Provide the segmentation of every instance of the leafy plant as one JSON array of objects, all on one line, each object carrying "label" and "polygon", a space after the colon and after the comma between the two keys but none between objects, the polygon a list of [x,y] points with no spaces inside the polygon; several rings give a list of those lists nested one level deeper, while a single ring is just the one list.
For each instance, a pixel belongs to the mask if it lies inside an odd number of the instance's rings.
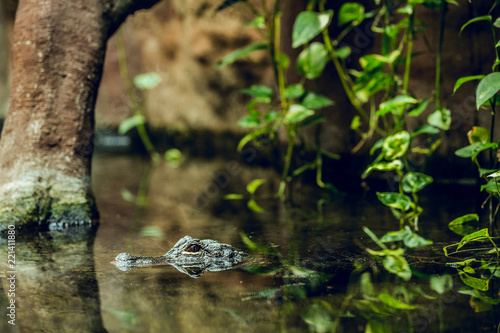
[{"label": "leafy plant", "polygon": [[[334,104],[330,99],[313,91],[307,91],[304,87],[305,81],[318,78],[323,72],[328,60],[328,52],[322,43],[315,42],[309,43],[315,37],[322,33],[332,21],[333,11],[327,11],[320,13],[310,11],[304,11],[298,15],[293,27],[292,38],[292,47],[298,47],[305,46],[297,59],[297,69],[302,77],[301,82],[288,83],[285,73],[290,64],[290,60],[287,55],[281,52],[281,18],[283,9],[280,1],[275,1],[270,8],[264,1],[258,7],[247,1],[243,2],[255,15],[254,21],[247,25],[260,31],[264,40],[250,45],[226,55],[216,66],[221,67],[229,65],[253,52],[266,50],[272,65],[275,76],[276,86],[272,87],[257,85],[244,89],[243,93],[249,96],[250,100],[247,104],[248,114],[238,121],[239,125],[250,129],[250,133],[245,136],[240,142],[237,149],[241,151],[248,143],[259,144],[259,140],[264,136],[272,141],[276,140],[278,132],[282,130],[286,133],[288,143],[283,157],[284,163],[281,183],[278,192],[279,196],[284,198],[286,184],[295,177],[310,169],[316,169],[317,177],[317,183],[320,187],[335,190],[331,184],[324,183],[322,179],[322,166],[324,158],[339,159],[338,155],[326,151],[309,143],[302,137],[300,129],[309,125],[322,123],[324,119],[321,110]],[[292,162],[298,141],[307,149],[315,151],[315,159],[292,170]],[[240,1],[225,1],[218,9],[223,9]]]},{"label": "leafy plant", "polygon": [[[280,2],[276,0],[270,10],[263,2],[259,8],[248,1],[244,2],[256,16],[251,26],[261,31],[266,42],[258,42],[231,53],[219,62],[218,66],[225,66],[255,51],[267,50],[276,78],[276,87],[254,86],[244,90],[251,98],[247,105],[248,114],[239,121],[239,125],[250,128],[251,132],[243,138],[238,146],[239,151],[252,141],[255,145],[263,135],[274,140],[281,129],[286,132],[288,140],[279,195],[283,197],[286,183],[305,171],[315,169],[317,174],[317,183],[320,187],[333,189],[332,185],[323,183],[322,176],[323,158],[339,158],[321,149],[318,140],[313,147],[300,136],[300,129],[311,124],[321,124],[324,120],[322,113],[325,107],[334,106],[334,102],[316,92],[306,91],[304,83],[308,80],[315,80],[323,74],[328,63],[333,63],[349,101],[359,114],[352,119],[351,129],[360,135],[360,141],[352,151],[357,151],[376,134],[383,137],[372,146],[371,153],[380,152],[373,162],[366,169],[362,176],[367,178],[373,171],[397,173],[398,191],[376,193],[381,202],[388,207],[400,221],[400,230],[407,224],[418,230],[418,218],[423,210],[418,204],[418,192],[433,181],[431,177],[421,172],[408,162],[412,154],[430,155],[440,144],[444,131],[448,130],[451,122],[450,111],[442,107],[440,101],[440,64],[445,17],[448,1],[423,0],[406,2],[399,5],[377,1],[377,9],[367,12],[362,4],[355,2],[343,3],[337,14],[325,7],[326,0],[311,0],[306,9],[296,16],[292,30],[292,48],[302,48],[296,60],[297,71],[301,76],[299,82],[288,83],[284,72],[290,64],[289,57],[281,52],[280,43],[281,16],[282,10]],[[413,95],[409,88],[411,63],[414,57],[413,42],[416,34],[422,32],[425,24],[414,17],[418,5],[442,11],[441,31],[436,59],[436,84],[433,96],[423,99]],[[351,55],[351,49],[344,40],[353,29],[363,23],[367,19],[373,19],[371,29],[379,35],[382,43],[380,53],[361,56],[358,69],[348,68],[346,59]],[[316,151],[316,158],[292,170],[292,160],[298,141],[302,146]],[[407,118],[419,118],[421,126],[413,130],[407,123]],[[423,120],[422,115],[432,100],[436,109]],[[333,38],[327,28],[335,25],[339,33]],[[239,1],[226,1],[220,7],[226,7]]]},{"label": "leafy plant", "polygon": [[[148,91],[155,88],[161,83],[162,79],[158,73],[152,72],[143,73],[135,76],[132,80],[128,72],[125,46],[121,30],[117,32],[117,38],[120,74],[126,86],[133,113],[133,116],[122,121],[118,130],[119,134],[125,134],[135,128],[146,150],[154,163],[160,162],[161,158],[148,135],[146,128],[145,103],[145,98],[141,99],[137,93],[138,88],[144,95]],[[170,166],[177,167],[182,160],[182,153],[177,149],[171,149],[165,153],[165,159]]]},{"label": "leafy plant", "polygon": [[[456,268],[460,277],[465,284],[475,289],[486,292],[489,288],[489,283],[492,278],[496,276],[497,269],[500,264],[500,251],[495,242],[489,234],[488,229],[484,228],[464,236],[459,243],[448,245],[443,248],[446,256],[455,256],[462,253],[474,253],[472,258],[448,264]],[[474,247],[465,249],[464,246],[478,243],[482,247],[476,248]],[[490,243],[493,246],[490,248],[483,245],[484,242]],[[449,252],[449,248],[455,248],[455,251]]]},{"label": "leafy plant", "polygon": [[[489,228],[491,233],[494,234],[494,226],[498,212],[500,208],[500,194],[498,182],[498,178],[500,174],[498,167],[498,159],[497,152],[499,148],[499,142],[494,141],[495,133],[496,106],[498,101],[497,95],[500,90],[500,73],[497,72],[500,61],[498,50],[500,43],[496,36],[496,29],[500,27],[500,18],[495,19],[490,15],[498,3],[496,1],[492,6],[488,15],[476,17],[470,20],[463,25],[460,31],[461,32],[469,26],[481,22],[487,24],[491,31],[493,39],[492,47],[493,47],[495,58],[491,68],[492,72],[488,74],[463,77],[458,80],[455,85],[454,92],[458,90],[463,84],[470,82],[479,80],[476,91],[476,107],[478,111],[485,110],[490,113],[490,129],[474,126],[467,134],[469,145],[459,149],[454,154],[463,158],[469,158],[476,164],[480,178],[484,181],[480,190],[487,193],[487,197],[489,221]],[[479,228],[479,223],[472,228],[469,226],[468,232],[476,232]],[[466,219],[473,215],[469,214],[458,219]]]}]

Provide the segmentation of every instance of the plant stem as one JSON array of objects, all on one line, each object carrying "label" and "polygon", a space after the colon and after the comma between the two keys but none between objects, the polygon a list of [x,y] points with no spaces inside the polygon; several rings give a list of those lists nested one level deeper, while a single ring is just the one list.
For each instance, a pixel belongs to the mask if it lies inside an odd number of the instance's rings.
[{"label": "plant stem", "polygon": [[288,141],[287,152],[285,158],[285,162],[282,175],[282,178],[279,189],[279,195],[281,199],[284,199],[284,192],[286,185],[286,183],[290,168],[294,145],[294,138],[295,134],[293,128],[293,124],[291,124],[287,129]]},{"label": "plant stem", "polygon": [[[128,73],[126,53],[125,46],[123,38],[122,29],[120,29],[117,34],[117,41],[119,61],[119,68],[120,74],[125,83],[126,87],[131,103],[134,114],[144,116],[143,108],[139,105],[138,98],[135,92],[133,83]],[[139,136],[146,150],[150,156],[154,163],[159,161],[159,155],[151,141],[147,133],[144,122],[142,122],[136,126]]]},{"label": "plant stem", "polygon": [[412,7],[412,12],[409,19],[408,33],[407,48],[407,53],[406,58],[405,69],[402,94],[405,95],[407,94],[409,80],[410,74],[410,70],[412,57],[412,53],[414,36],[414,26],[415,6]]},{"label": "plant stem", "polygon": [[119,71],[122,78],[123,79],[133,108],[137,105],[137,96],[136,96],[132,81],[131,82],[130,77],[128,71],[126,53],[123,37],[122,29],[119,29],[117,33],[117,43],[119,63]]},{"label": "plant stem", "polygon": [[[328,29],[324,29],[322,34],[325,46],[335,67],[347,96],[351,103],[359,113],[366,121],[370,120],[368,115],[362,107],[352,91],[347,81],[346,76],[338,58],[336,54],[331,40],[328,33]],[[324,2],[325,1],[321,1],[319,6],[321,11],[325,11]]]},{"label": "plant stem", "polygon": [[439,38],[439,42],[438,49],[436,57],[436,65],[435,88],[435,102],[436,110],[440,110],[440,91],[441,73],[441,69],[442,51],[444,40],[445,21],[447,10],[447,2],[443,1],[441,12],[441,18]]}]

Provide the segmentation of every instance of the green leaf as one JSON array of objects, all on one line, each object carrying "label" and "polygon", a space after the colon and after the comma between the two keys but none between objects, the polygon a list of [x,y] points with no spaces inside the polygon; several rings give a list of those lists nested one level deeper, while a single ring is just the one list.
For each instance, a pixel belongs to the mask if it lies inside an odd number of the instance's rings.
[{"label": "green leaf", "polygon": [[490,130],[483,127],[475,126],[473,126],[471,130],[467,133],[467,138],[469,139],[469,143],[472,144],[476,142],[483,143],[481,144],[486,144],[491,141],[490,140]]},{"label": "green leaf", "polygon": [[481,177],[482,177],[486,175],[489,175],[499,170],[495,169],[490,169],[482,168],[478,168],[480,178]]},{"label": "green leaf", "polygon": [[301,123],[297,125],[300,127],[309,126],[309,125],[323,123],[325,120],[324,116],[320,113],[316,113],[314,114],[300,122]]},{"label": "green leaf", "polygon": [[492,21],[492,17],[489,15],[485,15],[487,16],[482,16],[474,18],[465,23],[461,28],[459,33],[460,33],[469,25],[475,22],[482,21],[487,21],[491,22]]},{"label": "green leaf", "polygon": [[410,4],[406,4],[408,5],[402,7],[398,9],[397,8],[397,13],[411,15],[414,11],[414,5]]},{"label": "green leaf", "polygon": [[482,75],[474,75],[476,76],[471,76],[463,77],[457,80],[453,92],[453,95],[459,87],[463,84],[470,81],[475,80],[479,80],[484,78],[486,76]]},{"label": "green leaf", "polygon": [[254,179],[246,186],[246,190],[251,194],[254,194],[257,189],[265,182],[265,179]]},{"label": "green leaf", "polygon": [[481,151],[482,151],[486,150],[491,149],[495,151],[499,150],[498,149],[498,144],[495,142],[491,143],[487,143],[483,145],[482,145],[481,149],[478,150],[473,154],[472,159],[475,160]]},{"label": "green leaf", "polygon": [[492,177],[496,178],[500,177],[500,171],[497,171],[487,176],[488,177]]},{"label": "green leaf", "polygon": [[242,152],[241,151],[245,146],[247,144],[260,136],[271,132],[271,129],[267,127],[263,127],[265,128],[258,129],[250,133],[249,133],[242,138],[238,144],[237,149],[238,152]]},{"label": "green leaf", "polygon": [[459,275],[463,282],[467,285],[475,289],[482,291],[487,291],[489,288],[489,280],[485,280],[473,277],[464,272],[460,270],[459,271]]},{"label": "green leaf", "polygon": [[486,185],[482,185],[480,188],[481,191],[485,190],[489,193],[494,194],[500,194],[498,191],[499,188],[500,190],[500,183],[498,179],[496,178],[491,178],[493,179],[489,179]]},{"label": "green leaf", "polygon": [[314,79],[318,77],[322,74],[324,68],[329,58],[328,53],[323,43],[315,42],[307,46],[299,55],[297,59],[297,68],[299,73],[309,79]]},{"label": "green leaf", "polygon": [[430,101],[430,99],[426,99],[416,105],[412,110],[408,112],[408,116],[417,117],[425,110]]},{"label": "green leaf", "polygon": [[318,109],[329,106],[334,104],[334,102],[328,98],[322,95],[310,92],[307,92],[307,93],[303,98],[300,103],[300,105],[304,106],[305,108],[312,109]]},{"label": "green leaf", "polygon": [[401,157],[405,155],[409,147],[410,143],[410,134],[406,131],[402,131],[389,136],[385,139],[383,143],[382,150],[384,157],[388,160],[393,160]]},{"label": "green leaf", "polygon": [[429,184],[433,182],[433,178],[425,174],[417,172],[408,172],[403,178],[402,183],[402,187],[404,192],[411,193],[415,193],[419,191]]},{"label": "green leaf", "polygon": [[254,85],[249,88],[243,89],[242,91],[243,93],[259,99],[266,100],[270,100],[272,96],[273,92],[271,88],[263,85]]},{"label": "green leaf", "polygon": [[236,194],[233,193],[229,194],[228,194],[224,196],[224,199],[229,200],[240,200],[244,198],[244,196],[240,194]]},{"label": "green leaf", "polygon": [[182,152],[178,149],[174,148],[170,149],[168,149],[165,153],[164,158],[165,156],[165,160],[170,167],[176,168],[180,166],[180,165],[183,161],[184,160]]},{"label": "green leaf", "polygon": [[285,98],[298,98],[304,95],[305,91],[302,85],[300,84],[293,84],[287,87],[286,86],[285,92],[284,94]]},{"label": "green leaf", "polygon": [[286,54],[282,52],[278,52],[276,55],[276,60],[279,65],[281,68],[286,69],[289,67],[290,63],[290,59],[287,54]]},{"label": "green leaf", "polygon": [[500,89],[500,73],[496,72],[495,73],[491,73],[482,79],[479,83],[476,94],[476,106],[478,110],[481,106],[496,94]]},{"label": "green leaf", "polygon": [[351,53],[351,48],[348,46],[343,46],[335,50],[335,55],[340,59],[346,59]]},{"label": "green leaf", "polygon": [[463,237],[459,244],[457,248],[457,251],[469,242],[473,241],[484,240],[485,238],[490,239],[490,238],[487,227],[478,231],[472,233]]},{"label": "green leaf", "polygon": [[137,114],[121,122],[118,130],[119,134],[123,134],[122,135],[126,133],[133,128],[134,128],[145,123],[145,119],[146,120],[144,116],[140,114]]},{"label": "green leaf", "polygon": [[390,112],[396,115],[400,115],[402,114],[402,110],[396,110],[399,108],[409,104],[414,104],[418,103],[418,100],[410,96],[405,95],[401,95],[389,100],[384,102],[380,104],[379,109],[377,112],[377,115],[383,115],[389,112]]},{"label": "green leaf", "polygon": [[244,25],[246,27],[252,27],[262,29],[266,28],[265,27],[265,19],[263,15],[257,15],[254,19],[254,20]]},{"label": "green leaf", "polygon": [[265,114],[265,121],[267,125],[273,121],[278,118],[279,114],[278,112],[274,111],[270,111]]},{"label": "green leaf", "polygon": [[[409,236],[403,239],[403,241],[406,247],[410,248],[414,248],[426,246],[434,244],[433,243],[433,242],[422,237],[417,234],[412,232]],[[408,225],[405,227],[409,229]]]},{"label": "green leaf", "polygon": [[462,236],[465,236],[474,232],[478,230],[478,226],[479,216],[476,214],[467,214],[455,219],[448,224],[449,229],[454,232]]},{"label": "green leaf", "polygon": [[339,11],[338,16],[338,25],[341,26],[348,23],[352,22],[352,25],[356,26],[360,24],[364,18],[364,14],[365,10],[361,4],[357,3],[348,2],[343,4]]},{"label": "green leaf", "polygon": [[468,140],[469,138],[469,143],[472,144],[478,142],[482,144],[486,144],[490,142],[490,130],[487,129],[482,127],[474,126],[473,127],[467,134]]},{"label": "green leaf", "polygon": [[382,203],[387,206],[398,209],[404,211],[406,211],[410,209],[412,201],[411,200],[408,196],[400,193],[394,192],[376,192],[377,196]]},{"label": "green leaf", "polygon": [[366,178],[371,172],[375,170],[378,171],[387,171],[398,170],[402,170],[403,166],[403,164],[400,159],[389,162],[378,162],[370,164],[367,168],[363,173],[361,177]]},{"label": "green leaf", "polygon": [[455,155],[459,157],[466,158],[471,158],[474,154],[475,156],[476,152],[481,151],[481,149],[485,145],[479,142],[477,142],[465,147],[463,147],[455,151]]},{"label": "green leaf", "polygon": [[250,199],[247,204],[247,207],[251,210],[258,213],[262,213],[266,211],[259,205],[257,203],[254,199]]},{"label": "green leaf", "polygon": [[361,126],[361,122],[360,117],[361,116],[357,115],[352,119],[350,127],[351,130],[356,130]]},{"label": "green leaf", "polygon": [[304,106],[296,104],[292,104],[294,105],[291,105],[287,113],[284,118],[284,123],[286,124],[290,124],[297,123],[313,115],[315,111],[305,108]]},{"label": "green leaf", "polygon": [[494,150],[498,149],[498,144],[496,143],[489,143],[483,144],[479,142],[476,142],[468,146],[461,148],[456,151],[455,150],[455,155],[461,157],[466,158],[470,158],[474,161],[479,154],[479,153],[485,150],[490,149],[494,149]]},{"label": "green leaf", "polygon": [[416,135],[423,134],[436,134],[440,132],[440,129],[437,128],[433,126],[426,124],[418,128],[411,134],[411,138],[415,137]]},{"label": "green leaf", "polygon": [[416,309],[418,306],[414,305],[410,305],[399,300],[395,298],[386,292],[385,292],[378,295],[377,298],[383,302],[384,303],[395,309],[408,310]]},{"label": "green leaf", "polygon": [[429,115],[427,119],[428,123],[433,126],[439,128],[443,130],[448,130],[451,124],[451,114],[450,110],[446,109],[440,109]]},{"label": "green leaf", "polygon": [[[363,231],[380,247],[384,250],[388,250],[388,249],[382,241],[367,227],[363,227]],[[373,254],[377,251],[367,251]]]},{"label": "green leaf", "polygon": [[376,152],[375,151],[383,147],[383,144],[385,140],[385,138],[380,138],[382,139],[377,140],[374,144],[370,150],[370,155],[372,155]]},{"label": "green leaf", "polygon": [[474,270],[475,269],[469,266],[467,266],[463,268],[463,271],[470,274],[474,274],[477,272]]},{"label": "green leaf", "polygon": [[239,120],[237,124],[242,127],[258,127],[261,123],[260,119],[257,113],[253,112],[243,117]]},{"label": "green leaf", "polygon": [[497,18],[493,24],[496,28],[500,28],[500,18]]},{"label": "green leaf", "polygon": [[324,12],[320,13],[310,11],[306,11],[299,13],[295,21],[292,32],[292,47],[295,48],[304,44],[310,41],[325,29],[330,23],[333,16],[333,10],[329,10]]},{"label": "green leaf", "polygon": [[140,74],[134,77],[133,82],[136,87],[143,90],[148,90],[153,88],[159,85],[161,81],[162,80],[160,75],[156,73],[152,72],[148,72],[150,73],[146,73]]},{"label": "green leaf", "polygon": [[216,64],[216,68],[221,68],[229,65],[233,63],[237,60],[248,55],[254,51],[265,50],[268,48],[268,44],[264,42],[257,42],[237,50],[227,55],[221,60]]}]

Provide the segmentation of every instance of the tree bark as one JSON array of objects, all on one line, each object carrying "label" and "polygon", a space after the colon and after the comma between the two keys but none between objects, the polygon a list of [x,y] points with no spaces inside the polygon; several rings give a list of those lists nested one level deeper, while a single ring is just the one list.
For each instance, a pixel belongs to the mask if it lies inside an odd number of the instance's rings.
[{"label": "tree bark", "polygon": [[17,228],[27,227],[31,229],[35,227],[54,229],[71,225],[89,225],[97,222],[98,215],[91,187],[91,170],[92,140],[94,132],[94,108],[101,76],[107,40],[129,14],[141,8],[148,8],[158,1],[82,0],[56,0],[36,1],[20,0],[16,15],[12,53],[12,64],[13,80],[9,107],[2,133],[0,144],[0,231],[10,224],[16,224]]}]

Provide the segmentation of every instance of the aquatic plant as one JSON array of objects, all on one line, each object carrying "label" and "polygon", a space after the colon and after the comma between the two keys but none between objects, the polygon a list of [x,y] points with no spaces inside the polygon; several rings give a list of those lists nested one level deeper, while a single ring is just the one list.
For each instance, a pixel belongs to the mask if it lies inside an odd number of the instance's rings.
[{"label": "aquatic plant", "polygon": [[[121,77],[125,84],[133,115],[133,116],[126,119],[121,122],[118,130],[119,134],[123,135],[135,128],[143,145],[154,164],[160,161],[161,157],[151,140],[147,131],[146,126],[147,120],[145,114],[145,97],[141,97],[137,92],[138,89],[145,95],[150,90],[155,88],[161,83],[162,79],[158,73],[154,72],[143,73],[131,78],[128,71],[127,59],[124,41],[121,28],[117,33],[117,40],[119,64],[119,69]],[[177,148],[173,148],[166,151],[164,155],[164,159],[171,167],[178,167],[183,159],[182,154]]]},{"label": "aquatic plant", "polygon": [[[327,52],[322,44],[317,42],[309,44],[311,40],[327,28],[331,21],[333,15],[332,11],[321,13],[307,13],[298,16],[293,29],[293,47],[306,46],[297,59],[297,68],[302,77],[300,82],[289,83],[285,72],[290,65],[290,57],[281,51],[281,21],[284,8],[280,1],[275,1],[270,9],[264,1],[259,6],[255,6],[249,1],[244,2],[255,15],[254,20],[246,26],[259,30],[262,34],[264,41],[257,42],[235,51],[227,55],[217,64],[219,68],[230,65],[240,58],[247,57],[251,52],[266,50],[275,76],[275,87],[255,85],[243,90],[244,94],[248,95],[252,98],[247,104],[248,114],[241,119],[237,124],[252,130],[239,143],[237,148],[239,152],[248,144],[260,145],[263,138],[270,141],[277,141],[278,132],[282,130],[286,133],[287,145],[283,158],[283,165],[282,178],[278,192],[279,196],[284,198],[286,184],[295,177],[310,169],[316,170],[316,182],[319,187],[335,191],[334,186],[323,182],[322,171],[323,158],[339,159],[338,155],[311,144],[305,140],[299,130],[309,125],[322,123],[324,119],[321,109],[333,105],[333,101],[317,92],[307,91],[304,87],[305,80],[314,80],[321,75],[328,60]],[[297,150],[297,143],[302,144],[300,150],[314,150],[315,159],[292,170],[292,162],[294,154]],[[240,1],[225,1],[217,10],[221,10]]]},{"label": "aquatic plant", "polygon": [[[249,143],[258,144],[263,136],[274,140],[281,128],[287,133],[288,145],[283,159],[284,165],[279,194],[282,198],[287,182],[307,170],[315,169],[317,174],[316,181],[320,187],[333,189],[333,185],[325,184],[322,179],[323,157],[339,158],[321,149],[318,141],[311,145],[300,136],[300,128],[314,124],[322,124],[324,108],[333,106],[334,102],[316,92],[306,91],[303,84],[308,80],[315,80],[323,74],[328,63],[332,63],[350,103],[359,114],[352,119],[350,128],[359,135],[360,141],[351,151],[356,152],[363,146],[372,142],[375,135],[382,137],[372,145],[370,152],[373,156],[378,150],[378,155],[362,174],[362,179],[374,172],[394,173],[398,191],[376,193],[382,204],[388,206],[399,221],[401,231],[407,224],[418,231],[418,218],[423,210],[419,205],[417,193],[434,180],[418,169],[419,165],[412,163],[414,155],[430,156],[438,147],[451,122],[450,111],[442,106],[440,92],[441,70],[441,56],[447,5],[455,1],[411,1],[397,5],[391,2],[374,1],[378,7],[368,12],[362,4],[355,2],[343,3],[337,14],[325,7],[326,1],[310,0],[306,9],[296,16],[292,32],[292,47],[302,49],[296,60],[297,70],[301,77],[299,82],[288,83],[285,71],[290,63],[289,57],[281,52],[280,41],[281,18],[283,10],[279,1],[275,1],[270,10],[263,1],[259,7],[248,1],[244,2],[256,16],[248,26],[262,30],[265,42],[258,42],[231,53],[219,62],[218,67],[230,65],[235,61],[256,51],[267,50],[275,75],[276,87],[252,86],[242,92],[253,97],[248,104],[248,114],[239,121],[240,125],[251,129],[238,146],[239,151]],[[435,88],[430,97],[423,99],[413,95],[410,90],[410,71],[414,55],[413,46],[415,35],[424,30],[425,24],[414,17],[417,6],[424,6],[441,12],[441,26],[436,58]],[[359,60],[360,69],[349,67],[353,49],[345,40],[352,31],[367,20],[373,34],[381,39],[381,53],[364,55]],[[305,149],[311,149],[316,152],[316,159],[291,169],[293,155]],[[407,122],[407,118],[418,118],[422,125],[414,130]],[[432,101],[436,109],[423,119],[422,115]],[[218,8],[223,9],[240,1],[226,1]],[[334,27],[336,32],[335,36],[330,32]],[[300,147],[296,147],[297,142],[303,143]]]},{"label": "aquatic plant", "polygon": [[[500,155],[497,154],[499,143],[494,140],[495,132],[496,106],[498,102],[497,94],[500,90],[500,74],[498,71],[498,65],[500,65],[500,59],[498,49],[500,42],[496,35],[496,28],[500,28],[500,18],[495,19],[490,15],[498,3],[496,1],[492,6],[488,15],[472,18],[461,27],[460,33],[469,26],[480,22],[487,23],[492,33],[492,45],[495,55],[495,59],[491,69],[492,73],[464,77],[460,78],[455,84],[454,93],[464,84],[468,82],[479,80],[476,91],[476,107],[478,111],[484,110],[490,113],[490,128],[474,126],[467,134],[469,145],[459,149],[454,154],[460,157],[471,159],[477,167],[479,176],[484,182],[479,190],[487,193],[487,198],[483,204],[483,208],[487,203],[489,228],[491,233],[494,234],[494,226],[497,214],[500,208],[500,193],[498,183],[498,178],[500,174],[498,167],[498,160]],[[453,224],[456,230],[458,226],[468,225],[470,230],[472,223],[480,219],[477,215],[468,214],[454,221]],[[477,231],[480,226],[476,226],[473,231]],[[464,235],[463,231],[457,233]]]}]

